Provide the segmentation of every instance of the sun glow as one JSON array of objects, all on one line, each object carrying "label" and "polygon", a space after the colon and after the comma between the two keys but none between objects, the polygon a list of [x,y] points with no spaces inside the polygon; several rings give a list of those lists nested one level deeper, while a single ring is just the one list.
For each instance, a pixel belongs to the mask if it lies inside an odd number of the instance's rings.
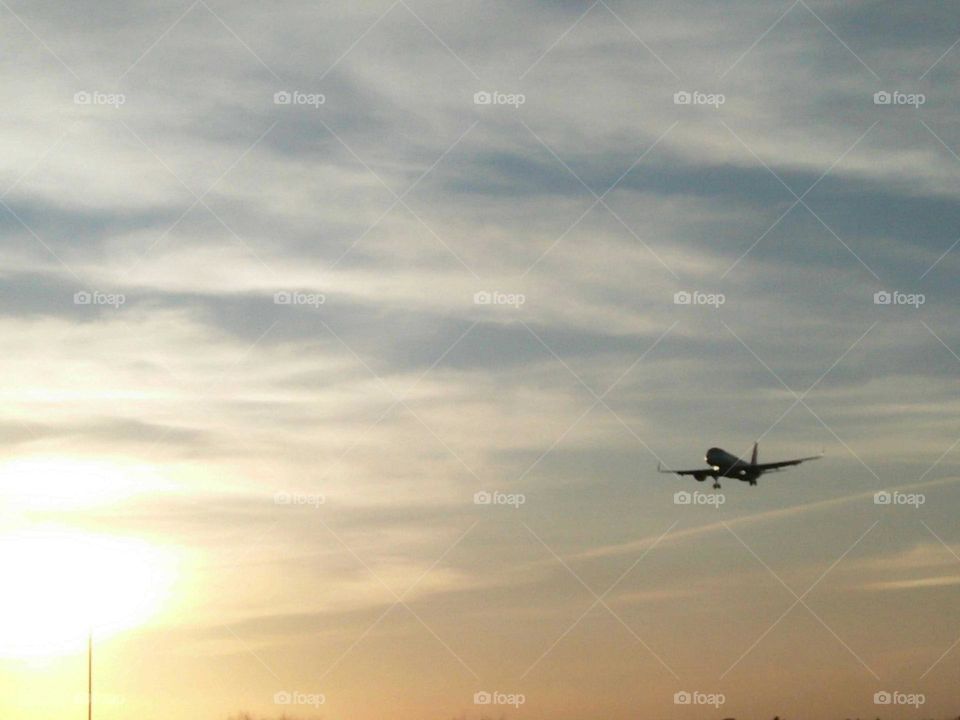
[{"label": "sun glow", "polygon": [[[49,456],[16,458],[0,464],[0,504],[6,512],[0,518],[0,575],[4,589],[0,597],[0,657],[48,656],[72,652],[82,647],[89,630],[101,637],[141,624],[158,611],[175,578],[175,553],[140,539],[72,529],[71,525],[82,518],[77,511],[122,502],[144,492],[164,490],[169,486],[152,467],[106,460]],[[64,524],[35,525],[35,513],[51,514]]]},{"label": "sun glow", "polygon": [[[101,638],[142,624],[158,613],[171,590],[177,575],[177,553],[139,538],[101,533],[73,527],[84,519],[83,511],[132,500],[139,494],[166,490],[172,487],[154,467],[110,460],[49,456],[15,458],[0,464],[0,521],[0,580],[4,586],[0,598],[0,657],[44,657],[73,652],[83,647],[89,630]],[[36,524],[39,516],[51,524]]]},{"label": "sun glow", "polygon": [[170,592],[176,576],[175,556],[169,551],[141,540],[53,528],[40,528],[0,536],[0,568],[3,574],[4,591],[0,596],[0,656],[11,657],[47,656],[73,652],[83,647],[88,630],[100,638],[142,624],[157,612]]},{"label": "sun glow", "polygon": [[9,509],[68,510],[79,509],[116,502],[141,493],[171,489],[171,484],[163,479],[153,467],[119,462],[74,458],[38,456],[11,460],[0,464],[0,499]]}]

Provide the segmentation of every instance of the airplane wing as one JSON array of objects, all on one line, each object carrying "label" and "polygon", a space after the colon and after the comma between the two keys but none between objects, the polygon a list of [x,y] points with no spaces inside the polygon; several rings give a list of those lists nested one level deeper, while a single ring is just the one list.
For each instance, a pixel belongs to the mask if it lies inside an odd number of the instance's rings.
[{"label": "airplane wing", "polygon": [[662,467],[662,464],[658,464],[658,472],[670,474],[674,474],[680,476],[692,476],[699,480],[705,479],[706,477],[717,478],[719,473],[712,468],[706,468],[691,470],[682,470],[666,469]]},{"label": "airplane wing", "polygon": [[803,462],[822,458],[823,454],[819,455],[770,463],[765,463],[752,465],[751,467],[762,472],[775,471],[786,467],[798,465]]}]

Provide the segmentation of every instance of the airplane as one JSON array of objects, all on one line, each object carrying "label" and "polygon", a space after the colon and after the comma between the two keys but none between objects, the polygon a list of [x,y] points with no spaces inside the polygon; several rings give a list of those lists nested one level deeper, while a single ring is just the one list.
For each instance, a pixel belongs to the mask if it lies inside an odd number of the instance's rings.
[{"label": "airplane", "polygon": [[778,471],[790,466],[798,465],[803,462],[822,458],[823,454],[795,459],[769,463],[758,463],[758,443],[754,443],[750,461],[735,456],[718,447],[712,447],[706,452],[705,461],[710,467],[702,469],[688,470],[672,470],[663,468],[662,463],[658,463],[658,471],[662,473],[675,474],[679,476],[689,475],[694,477],[697,481],[702,482],[709,476],[714,480],[713,489],[721,489],[719,478],[729,478],[747,482],[752,486],[757,485],[757,479],[766,472]]}]

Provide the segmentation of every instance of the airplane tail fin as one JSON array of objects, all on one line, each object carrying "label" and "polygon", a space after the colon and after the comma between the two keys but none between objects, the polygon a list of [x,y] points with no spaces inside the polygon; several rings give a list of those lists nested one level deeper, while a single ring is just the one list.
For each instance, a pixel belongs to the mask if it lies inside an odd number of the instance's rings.
[{"label": "airplane tail fin", "polygon": [[759,443],[755,442],[753,448],[751,462],[751,464],[756,465],[758,461],[758,444]]}]

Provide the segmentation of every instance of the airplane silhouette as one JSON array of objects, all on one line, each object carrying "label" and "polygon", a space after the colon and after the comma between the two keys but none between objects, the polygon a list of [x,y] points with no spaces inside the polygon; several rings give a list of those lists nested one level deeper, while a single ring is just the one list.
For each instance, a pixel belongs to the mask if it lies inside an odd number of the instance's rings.
[{"label": "airplane silhouette", "polygon": [[710,467],[702,469],[686,470],[675,470],[665,469],[658,462],[658,471],[662,473],[693,476],[697,481],[702,482],[709,476],[714,480],[713,489],[721,489],[719,478],[729,478],[747,482],[752,486],[757,485],[757,479],[766,472],[778,471],[790,466],[798,465],[804,461],[819,459],[823,454],[795,459],[768,463],[758,463],[758,443],[754,443],[752,456],[749,461],[733,455],[718,447],[712,447],[706,452],[705,461]]}]

